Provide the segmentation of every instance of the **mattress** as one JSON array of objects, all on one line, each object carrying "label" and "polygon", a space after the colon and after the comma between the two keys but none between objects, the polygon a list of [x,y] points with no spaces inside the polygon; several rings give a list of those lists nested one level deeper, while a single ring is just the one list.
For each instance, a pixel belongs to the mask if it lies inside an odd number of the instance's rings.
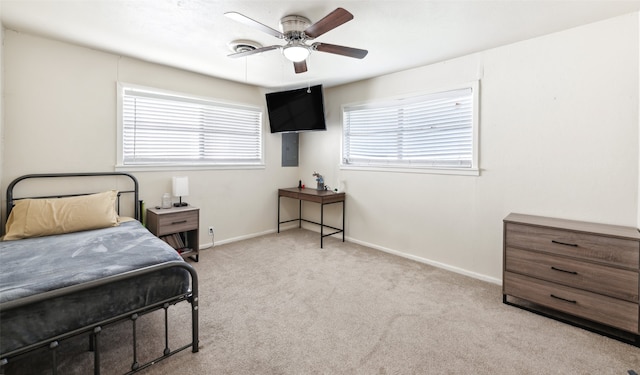
[{"label": "mattress", "polygon": [[[115,227],[22,240],[0,242],[0,304],[73,285],[79,284],[170,261],[183,261],[180,255],[170,246],[153,235],[137,221],[127,221]],[[121,314],[189,292],[190,282],[189,273],[183,268],[175,267],[71,294],[0,311],[0,353],[6,353],[67,332],[115,317]]]}]

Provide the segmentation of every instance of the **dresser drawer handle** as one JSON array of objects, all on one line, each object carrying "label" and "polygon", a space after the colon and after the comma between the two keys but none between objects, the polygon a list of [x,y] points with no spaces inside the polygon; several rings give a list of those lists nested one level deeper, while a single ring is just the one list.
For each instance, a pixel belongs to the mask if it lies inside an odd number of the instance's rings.
[{"label": "dresser drawer handle", "polygon": [[568,246],[574,247],[578,247],[578,244],[569,243],[553,240],[552,239],[552,243]]},{"label": "dresser drawer handle", "polygon": [[575,275],[579,274],[578,273],[574,271],[570,271],[554,267],[555,266],[551,266],[551,269],[557,271],[558,271]]},{"label": "dresser drawer handle", "polygon": [[577,304],[577,301],[573,300],[571,300],[556,296],[554,294],[550,294],[551,297],[557,299],[570,303],[575,304]]},{"label": "dresser drawer handle", "polygon": [[183,221],[178,221],[170,223],[173,225],[186,223],[188,221],[186,220],[181,220]]}]

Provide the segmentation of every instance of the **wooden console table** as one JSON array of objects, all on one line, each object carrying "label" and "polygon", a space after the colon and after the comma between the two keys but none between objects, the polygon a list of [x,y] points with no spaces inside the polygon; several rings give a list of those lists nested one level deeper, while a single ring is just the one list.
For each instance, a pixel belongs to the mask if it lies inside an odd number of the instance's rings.
[{"label": "wooden console table", "polygon": [[[280,231],[280,224],[289,222],[298,221],[300,229],[302,221],[315,224],[320,226],[320,240],[321,248],[323,248],[323,238],[329,236],[342,232],[342,241],[345,241],[344,233],[345,221],[345,193],[338,193],[327,190],[306,189],[300,188],[284,188],[278,190],[278,234]],[[335,203],[342,203],[342,228],[337,228],[324,224],[324,206],[328,204],[333,204]],[[299,213],[298,218],[284,221],[280,221],[280,201],[281,197],[286,197],[299,200]],[[320,203],[321,209],[320,223],[308,220],[302,218],[302,201],[307,201]],[[324,234],[325,227],[335,230],[334,232],[328,234]]]}]

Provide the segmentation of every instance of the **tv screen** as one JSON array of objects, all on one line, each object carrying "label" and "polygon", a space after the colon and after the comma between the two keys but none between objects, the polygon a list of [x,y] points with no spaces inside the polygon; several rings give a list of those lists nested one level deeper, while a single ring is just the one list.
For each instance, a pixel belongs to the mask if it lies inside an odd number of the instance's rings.
[{"label": "tv screen", "polygon": [[311,87],[279,92],[270,93],[266,94],[266,100],[271,132],[271,133],[309,131],[320,130],[326,130],[324,111],[322,85],[317,85]]}]

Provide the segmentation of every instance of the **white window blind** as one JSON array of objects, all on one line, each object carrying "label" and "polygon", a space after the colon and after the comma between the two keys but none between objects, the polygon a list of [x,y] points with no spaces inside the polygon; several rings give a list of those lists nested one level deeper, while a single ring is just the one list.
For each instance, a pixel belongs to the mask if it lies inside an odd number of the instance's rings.
[{"label": "white window blind", "polygon": [[126,166],[144,165],[151,166],[174,165],[262,165],[262,112],[260,108],[238,105],[224,104],[208,100],[131,87],[122,87],[120,91],[121,97],[122,164]]},{"label": "white window blind", "polygon": [[388,101],[343,107],[343,161],[344,165],[407,167],[426,167],[464,169],[471,169],[474,165],[474,117],[472,87],[432,94],[401,98]]}]

